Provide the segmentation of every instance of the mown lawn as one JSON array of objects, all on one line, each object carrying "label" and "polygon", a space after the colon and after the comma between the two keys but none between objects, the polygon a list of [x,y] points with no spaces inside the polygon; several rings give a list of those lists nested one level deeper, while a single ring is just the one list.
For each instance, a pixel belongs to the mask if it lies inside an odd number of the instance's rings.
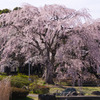
[{"label": "mown lawn", "polygon": [[[63,85],[59,86],[61,85],[58,86],[45,84],[45,81],[40,78],[39,78],[37,82],[37,84],[42,85],[44,85],[50,88],[50,94],[54,93],[58,91],[59,92],[63,91],[65,87],[66,88],[72,87],[73,86],[67,86]],[[84,95],[92,95],[90,94],[94,91],[100,91],[100,87],[73,87],[75,88],[76,88],[77,91],[82,91],[86,94]],[[63,88],[63,87],[64,87],[64,88]]]},{"label": "mown lawn", "polygon": [[[100,87],[73,87],[76,88],[77,92],[81,91],[85,93],[85,96],[94,96],[90,94],[94,91],[100,91]],[[64,88],[69,88],[69,86],[63,88],[55,86],[49,86],[50,88],[50,94],[57,92],[56,91],[60,92],[64,90]],[[33,97],[30,99],[25,99],[23,100],[28,100],[35,99],[33,100],[38,100],[38,98],[37,97]]]},{"label": "mown lawn", "polygon": [[84,87],[78,88],[80,87],[74,87],[78,90],[76,91],[83,91],[84,92],[86,96],[90,96],[93,91],[100,91],[100,87]]},{"label": "mown lawn", "polygon": [[[52,94],[58,91],[58,92],[62,92],[64,89],[72,87],[72,86],[67,86],[61,85],[57,86],[59,85],[55,86],[57,85],[49,85],[45,83],[45,81],[40,78],[40,79],[37,80],[36,84],[46,86],[50,88],[50,89],[49,93]],[[91,92],[92,93],[94,91],[100,91],[100,87],[73,87],[74,88],[78,91],[76,92],[80,92],[81,91],[85,93],[85,96],[92,96]],[[28,97],[24,99],[17,99],[20,100],[38,100],[38,97]],[[31,90],[30,93],[33,93]]]},{"label": "mown lawn", "polygon": [[[93,91],[100,91],[100,87],[74,87],[77,91],[78,92],[82,91],[83,92],[85,93],[85,96],[90,96]],[[51,94],[56,92],[56,91],[60,92],[64,90],[64,88],[54,87],[56,88],[53,87],[53,89],[51,86],[50,91]],[[69,88],[69,86],[65,87],[65,88]]]}]

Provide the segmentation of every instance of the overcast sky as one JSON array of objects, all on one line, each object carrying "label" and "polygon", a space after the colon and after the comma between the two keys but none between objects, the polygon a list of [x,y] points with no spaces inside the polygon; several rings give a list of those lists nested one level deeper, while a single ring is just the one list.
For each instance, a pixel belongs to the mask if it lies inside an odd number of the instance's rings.
[{"label": "overcast sky", "polygon": [[18,6],[22,6],[24,3],[28,3],[34,6],[41,7],[39,6],[44,6],[46,4],[57,4],[64,5],[69,8],[72,8],[78,10],[84,8],[85,8],[89,9],[89,13],[91,14],[94,19],[99,18],[100,18],[100,0],[0,0],[0,9],[2,9],[7,8],[12,9],[17,6],[18,8]]}]

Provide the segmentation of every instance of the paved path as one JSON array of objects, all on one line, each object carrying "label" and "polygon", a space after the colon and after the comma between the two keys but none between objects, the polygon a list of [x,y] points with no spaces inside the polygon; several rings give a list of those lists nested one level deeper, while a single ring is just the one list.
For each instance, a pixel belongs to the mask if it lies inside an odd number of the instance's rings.
[{"label": "paved path", "polygon": [[27,96],[34,97],[38,97],[38,95],[34,94],[30,94]]}]

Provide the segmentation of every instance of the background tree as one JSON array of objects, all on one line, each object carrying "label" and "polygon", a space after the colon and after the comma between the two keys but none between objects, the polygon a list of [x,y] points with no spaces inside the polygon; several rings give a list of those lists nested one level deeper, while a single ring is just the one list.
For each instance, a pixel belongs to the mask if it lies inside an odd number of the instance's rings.
[{"label": "background tree", "polygon": [[11,11],[10,9],[2,9],[4,10],[0,10],[0,14],[12,12]]},{"label": "background tree", "polygon": [[20,7],[16,7],[12,10],[20,10],[22,8]]}]

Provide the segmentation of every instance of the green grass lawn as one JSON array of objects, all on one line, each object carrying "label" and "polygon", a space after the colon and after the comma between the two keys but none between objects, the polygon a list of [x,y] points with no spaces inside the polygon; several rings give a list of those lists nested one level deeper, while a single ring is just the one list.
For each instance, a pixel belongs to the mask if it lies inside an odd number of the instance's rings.
[{"label": "green grass lawn", "polygon": [[38,97],[26,97],[29,99],[23,99],[26,100],[38,100]]},{"label": "green grass lawn", "polygon": [[93,91],[100,91],[100,87],[80,87],[82,88],[76,87],[77,91],[81,91],[80,90],[84,92],[86,96],[90,96]]},{"label": "green grass lawn", "polygon": [[[56,91],[61,92],[65,89],[68,88],[72,87],[73,86],[58,85],[57,86],[55,85],[50,85],[45,83],[45,81],[40,78],[34,83],[35,82],[31,83],[34,85],[34,84],[46,86],[50,88],[50,89],[49,93],[52,94],[58,92]],[[74,87],[72,88],[74,88],[78,91],[77,92],[81,91],[85,93],[85,96],[89,96],[93,95],[91,93],[94,91],[100,91],[100,87]],[[24,99],[16,99],[19,100],[38,100],[38,97],[28,97]],[[33,91],[30,91],[30,93],[33,93]]]},{"label": "green grass lawn", "polygon": [[[64,90],[64,88],[68,88],[73,86],[64,86],[63,84],[62,87],[61,86],[49,85],[48,84],[45,84],[45,81],[41,79],[42,78],[38,79],[37,84],[39,84],[39,85],[45,85],[45,86],[48,86],[50,88],[50,91],[49,92],[50,94],[52,94],[58,91],[59,92],[63,91]],[[77,90],[77,92],[80,92],[81,91],[85,93],[85,96],[90,96],[93,91],[100,91],[100,87],[74,87]],[[63,88],[63,87],[65,87]],[[32,93],[32,92],[31,93]]]},{"label": "green grass lawn", "polygon": [[[100,91],[100,87],[74,87],[78,92],[81,91],[85,93],[85,96],[90,96],[93,91]],[[60,92],[64,90],[65,89],[57,87],[53,88],[55,87],[52,88],[51,86],[50,91],[51,94],[56,92],[56,91]],[[68,88],[69,88],[69,86],[65,87]]]},{"label": "green grass lawn", "polygon": [[[73,87],[78,91],[76,92],[81,91],[85,93],[85,96],[94,96],[90,94],[94,91],[100,91],[100,87]],[[65,89],[60,87],[48,85],[50,88],[50,94],[57,92],[56,91],[60,92],[64,90]],[[39,99],[36,97],[32,97],[32,99],[37,100]],[[69,88],[69,86],[64,87],[67,88]],[[32,100],[30,99],[24,99],[27,100]]]}]

